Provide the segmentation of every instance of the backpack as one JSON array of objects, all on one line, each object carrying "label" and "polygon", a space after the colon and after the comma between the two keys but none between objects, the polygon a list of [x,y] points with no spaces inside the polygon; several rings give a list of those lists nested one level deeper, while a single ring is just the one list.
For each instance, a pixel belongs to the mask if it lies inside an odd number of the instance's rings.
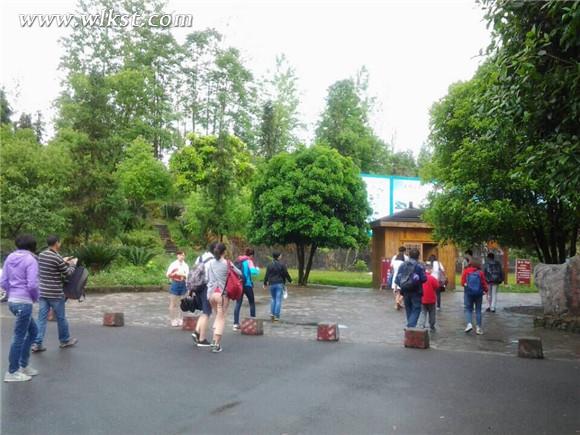
[{"label": "backpack", "polygon": [[409,261],[405,261],[399,268],[396,280],[398,284],[401,289],[402,293],[406,293],[415,291],[419,289],[420,280],[419,276],[415,271],[416,264]]},{"label": "backpack", "polygon": [[87,269],[81,266],[77,266],[72,274],[68,278],[63,287],[63,290],[66,298],[81,301],[85,299],[85,289],[88,279],[88,273]]},{"label": "backpack", "polygon": [[445,273],[442,269],[440,269],[439,274],[439,287],[441,288],[445,288],[448,284],[448,279]]},{"label": "backpack", "polygon": [[243,288],[241,280],[236,273],[232,267],[232,263],[228,261],[228,271],[226,280],[225,289],[227,295],[229,299],[238,301],[242,297],[243,293]]},{"label": "backpack", "polygon": [[468,295],[477,297],[483,295],[483,286],[481,281],[480,270],[472,272],[467,275],[465,290]]},{"label": "backpack", "polygon": [[488,282],[495,283],[501,283],[502,279],[502,275],[501,268],[500,264],[498,262],[494,261],[487,264],[486,271],[486,278]]},{"label": "backpack", "polygon": [[248,280],[246,274],[244,273],[244,269],[243,264],[249,260],[245,259],[243,260],[237,260],[233,263],[235,267],[239,269],[242,273],[242,279],[241,277],[242,283],[242,285],[245,285]]},{"label": "backpack", "polygon": [[211,257],[207,258],[205,261],[201,261],[202,256],[197,259],[201,260],[190,269],[186,282],[186,287],[189,292],[197,292],[205,283],[205,264],[213,258]]}]

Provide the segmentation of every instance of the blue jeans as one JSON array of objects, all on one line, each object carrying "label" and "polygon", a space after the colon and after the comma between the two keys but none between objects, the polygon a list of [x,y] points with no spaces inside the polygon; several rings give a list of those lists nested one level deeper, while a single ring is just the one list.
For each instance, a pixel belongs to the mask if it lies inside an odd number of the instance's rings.
[{"label": "blue jeans", "polygon": [[253,287],[249,287],[243,286],[243,292],[242,296],[236,303],[234,314],[234,324],[240,325],[239,321],[241,308],[243,301],[243,297],[245,293],[247,298],[250,305],[250,317],[256,317],[256,311],[254,294]]},{"label": "blue jeans", "polygon": [[475,305],[476,318],[476,322],[477,326],[482,327],[482,305],[483,295],[477,296],[472,296],[465,292],[464,293],[464,307],[465,317],[466,323],[472,323],[472,314]]},{"label": "blue jeans", "polygon": [[32,316],[32,309],[33,305],[29,303],[15,303],[9,302],[9,309],[16,317],[13,338],[9,354],[9,372],[13,373],[19,370],[20,367],[27,367],[29,360],[31,346],[37,334],[37,326]]},{"label": "blue jeans", "polygon": [[422,297],[422,293],[418,291],[413,292],[408,292],[403,295],[406,313],[407,321],[407,327],[411,328],[415,328],[417,324],[421,311],[422,305],[421,301]]},{"label": "blue jeans", "polygon": [[280,318],[281,307],[282,305],[282,300],[284,285],[280,283],[281,284],[273,284],[269,287],[271,295],[271,314],[276,318]]},{"label": "blue jeans", "polygon": [[58,324],[58,338],[61,343],[66,343],[70,338],[68,321],[65,316],[65,299],[54,299],[40,298],[39,302],[38,333],[34,342],[40,346],[43,342],[46,330],[49,309],[52,308]]}]

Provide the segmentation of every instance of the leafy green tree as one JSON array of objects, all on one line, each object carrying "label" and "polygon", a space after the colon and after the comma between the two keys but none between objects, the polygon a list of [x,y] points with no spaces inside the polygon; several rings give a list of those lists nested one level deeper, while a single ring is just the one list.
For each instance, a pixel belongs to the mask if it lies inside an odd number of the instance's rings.
[{"label": "leafy green tree", "polygon": [[119,164],[116,173],[120,188],[133,211],[145,214],[143,206],[147,201],[160,200],[165,198],[171,193],[172,181],[170,175],[163,163],[156,159],[153,154],[153,149],[152,145],[145,142],[142,138],[137,138],[127,149],[124,160]]},{"label": "leafy green tree", "polygon": [[18,121],[15,126],[18,129],[32,129],[33,127],[31,115],[26,113],[22,113]]},{"label": "leafy green tree", "polygon": [[[237,137],[225,134],[218,136],[198,136],[190,133],[189,138],[190,143],[173,154],[170,160],[170,169],[175,178],[176,188],[183,192],[196,193],[189,198],[185,216],[190,221],[186,223],[195,234],[202,236],[215,235],[221,240],[225,235],[240,232],[240,227],[245,226],[245,222],[235,218],[236,201],[250,181],[254,168],[250,161],[250,155],[245,144]],[[198,206],[193,205],[197,201],[201,201]]]},{"label": "leafy green tree", "polygon": [[71,164],[69,155],[51,146],[44,147],[38,143],[33,131],[26,129],[13,131],[10,124],[5,124],[0,127],[0,166],[2,170],[0,174],[0,197],[2,212],[1,238],[13,239],[18,233],[28,232],[43,236],[49,233],[63,231],[67,225],[67,210],[64,202],[67,188],[63,180]]},{"label": "leafy green tree", "polygon": [[[366,191],[358,169],[349,158],[341,156],[337,151],[324,146],[314,146],[310,148],[298,150],[292,154],[283,153],[276,156],[260,168],[253,186],[252,199],[252,215],[250,229],[251,238],[254,243],[296,245],[299,269],[299,282],[302,286],[307,284],[314,255],[318,248],[357,247],[368,242],[368,225],[366,221],[371,212],[366,196]],[[309,256],[305,258],[309,248]]]},{"label": "leafy green tree", "polygon": [[45,127],[45,123],[43,120],[42,112],[41,111],[37,111],[36,113],[36,117],[32,127],[35,132],[37,139],[37,140],[41,144],[43,139]]},{"label": "leafy green tree", "polygon": [[304,127],[299,119],[298,112],[299,100],[295,70],[289,65],[285,57],[281,55],[276,58],[276,69],[271,79],[265,81],[263,92],[268,99],[262,104],[262,115],[259,138],[259,154],[268,159],[281,152],[288,151],[297,146],[298,142],[296,131]]},{"label": "leafy green tree", "polygon": [[0,124],[7,124],[11,122],[11,116],[13,112],[11,107],[7,99],[6,94],[4,87],[0,87]]}]

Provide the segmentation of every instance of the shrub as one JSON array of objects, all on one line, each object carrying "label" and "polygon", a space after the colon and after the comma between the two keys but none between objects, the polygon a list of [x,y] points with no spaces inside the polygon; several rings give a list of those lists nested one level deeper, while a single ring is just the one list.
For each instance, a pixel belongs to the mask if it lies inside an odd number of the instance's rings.
[{"label": "shrub", "polygon": [[358,272],[364,272],[368,271],[368,267],[367,263],[363,260],[360,259],[356,261],[353,266],[353,269]]},{"label": "shrub", "polygon": [[146,230],[134,230],[123,234],[119,236],[120,241],[125,245],[131,247],[137,247],[159,250],[161,247],[161,240],[158,233],[152,231]]},{"label": "shrub", "polygon": [[76,250],[73,255],[79,259],[79,263],[84,265],[89,268],[94,272],[105,269],[111,264],[116,257],[118,253],[117,249],[108,245],[92,243],[81,247]]},{"label": "shrub", "polygon": [[155,256],[154,252],[143,247],[135,246],[130,246],[123,249],[122,253],[128,262],[135,266],[143,266],[148,264]]},{"label": "shrub", "polygon": [[174,220],[178,218],[181,214],[183,210],[180,206],[173,204],[164,204],[161,208],[162,216],[167,219]]}]

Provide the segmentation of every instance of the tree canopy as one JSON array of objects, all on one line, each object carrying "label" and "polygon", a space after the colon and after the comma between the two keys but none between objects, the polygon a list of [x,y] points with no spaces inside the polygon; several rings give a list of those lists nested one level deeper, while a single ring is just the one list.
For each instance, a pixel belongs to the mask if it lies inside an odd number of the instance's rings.
[{"label": "tree canopy", "polygon": [[[368,242],[368,226],[366,220],[371,211],[367,201],[365,187],[357,168],[350,159],[342,156],[337,151],[323,145],[300,149],[291,154],[283,153],[276,156],[260,168],[252,187],[252,211],[250,227],[250,238],[254,243],[296,245],[299,268],[299,284],[307,284],[314,254],[319,247],[335,248],[342,247],[356,247]],[[310,253],[306,262],[306,250],[310,247]]]}]

